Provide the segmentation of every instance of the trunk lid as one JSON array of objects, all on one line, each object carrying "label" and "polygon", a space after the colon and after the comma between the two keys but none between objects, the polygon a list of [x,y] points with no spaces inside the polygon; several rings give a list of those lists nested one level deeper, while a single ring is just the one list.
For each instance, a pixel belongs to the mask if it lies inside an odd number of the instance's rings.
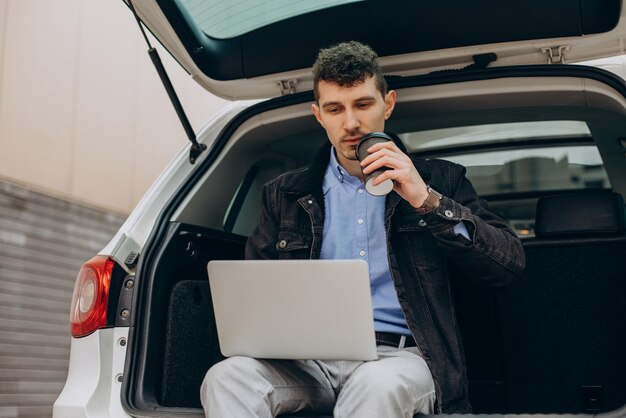
[{"label": "trunk lid", "polygon": [[234,3],[217,0],[133,0],[133,4],[143,22],[195,80],[210,92],[226,99],[267,98],[312,89],[311,66],[319,49],[342,41],[355,40],[368,44],[377,51],[385,74],[399,76],[422,74],[444,69],[459,69],[472,64],[474,55],[496,53],[497,59],[490,66],[499,66],[577,62],[623,54],[626,31],[624,27],[626,19],[620,0],[482,0],[470,2],[451,1],[383,1],[327,0],[314,3],[277,0],[261,3],[251,0]]}]

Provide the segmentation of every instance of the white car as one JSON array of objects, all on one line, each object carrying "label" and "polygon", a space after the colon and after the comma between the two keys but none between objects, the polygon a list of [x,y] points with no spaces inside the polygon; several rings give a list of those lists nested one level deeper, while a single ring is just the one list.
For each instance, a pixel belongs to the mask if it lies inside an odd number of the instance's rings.
[{"label": "white car", "polygon": [[626,9],[620,0],[341,1],[295,2],[286,1],[134,0],[134,7],[142,21],[198,83],[221,98],[237,99],[196,135],[200,146],[187,146],[160,176],[109,244],[83,266],[78,276],[71,309],[72,344],[68,379],[54,406],[54,418],[103,417],[202,417],[198,390],[207,369],[221,359],[205,268],[212,259],[243,259],[245,241],[258,220],[261,185],[287,170],[306,165],[327,138],[310,112],[312,82],[311,65],[319,48],[346,40],[358,40],[374,47],[391,87],[398,92],[398,104],[386,128],[400,136],[410,153],[425,158],[442,158],[465,165],[477,191],[521,236],[527,256],[527,271],[518,284],[505,289],[479,289],[460,282],[454,288],[459,331],[463,337],[474,414],[540,414],[576,414],[609,417],[626,416],[626,231],[623,199],[626,194],[626,85],[623,79],[599,69],[570,63],[626,53]]}]

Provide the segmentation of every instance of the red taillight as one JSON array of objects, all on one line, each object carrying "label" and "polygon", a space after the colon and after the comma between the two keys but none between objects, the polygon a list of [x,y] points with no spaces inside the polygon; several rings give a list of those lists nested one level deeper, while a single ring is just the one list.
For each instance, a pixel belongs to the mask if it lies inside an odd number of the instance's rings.
[{"label": "red taillight", "polygon": [[106,327],[107,313],[108,297],[113,267],[113,261],[109,258],[105,256],[97,256],[83,264],[78,274],[73,294],[70,315],[71,333],[73,337],[82,337],[90,334],[99,328]]}]

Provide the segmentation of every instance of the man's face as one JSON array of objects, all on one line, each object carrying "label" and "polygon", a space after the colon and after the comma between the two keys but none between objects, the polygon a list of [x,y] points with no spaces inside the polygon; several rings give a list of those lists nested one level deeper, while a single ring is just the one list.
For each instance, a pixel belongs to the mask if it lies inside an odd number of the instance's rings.
[{"label": "man's face", "polygon": [[318,85],[318,102],[312,105],[312,110],[318,121],[326,131],[330,141],[337,151],[337,158],[344,168],[353,175],[360,169],[356,160],[355,149],[360,138],[367,133],[384,131],[385,122],[391,114],[395,105],[396,97],[395,91],[389,91],[384,97],[378,89],[374,77],[370,77],[363,82],[352,86],[340,86],[333,82],[320,81]]}]

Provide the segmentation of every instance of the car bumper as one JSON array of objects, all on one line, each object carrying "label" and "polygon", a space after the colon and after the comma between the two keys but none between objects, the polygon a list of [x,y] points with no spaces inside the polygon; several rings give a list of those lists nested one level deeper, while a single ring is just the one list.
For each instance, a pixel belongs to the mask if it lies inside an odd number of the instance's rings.
[{"label": "car bumper", "polygon": [[112,328],[97,331],[86,337],[72,339],[68,375],[64,388],[54,404],[53,411],[53,418],[82,418],[129,417],[122,408],[120,397],[121,383],[127,344],[128,328]]}]

